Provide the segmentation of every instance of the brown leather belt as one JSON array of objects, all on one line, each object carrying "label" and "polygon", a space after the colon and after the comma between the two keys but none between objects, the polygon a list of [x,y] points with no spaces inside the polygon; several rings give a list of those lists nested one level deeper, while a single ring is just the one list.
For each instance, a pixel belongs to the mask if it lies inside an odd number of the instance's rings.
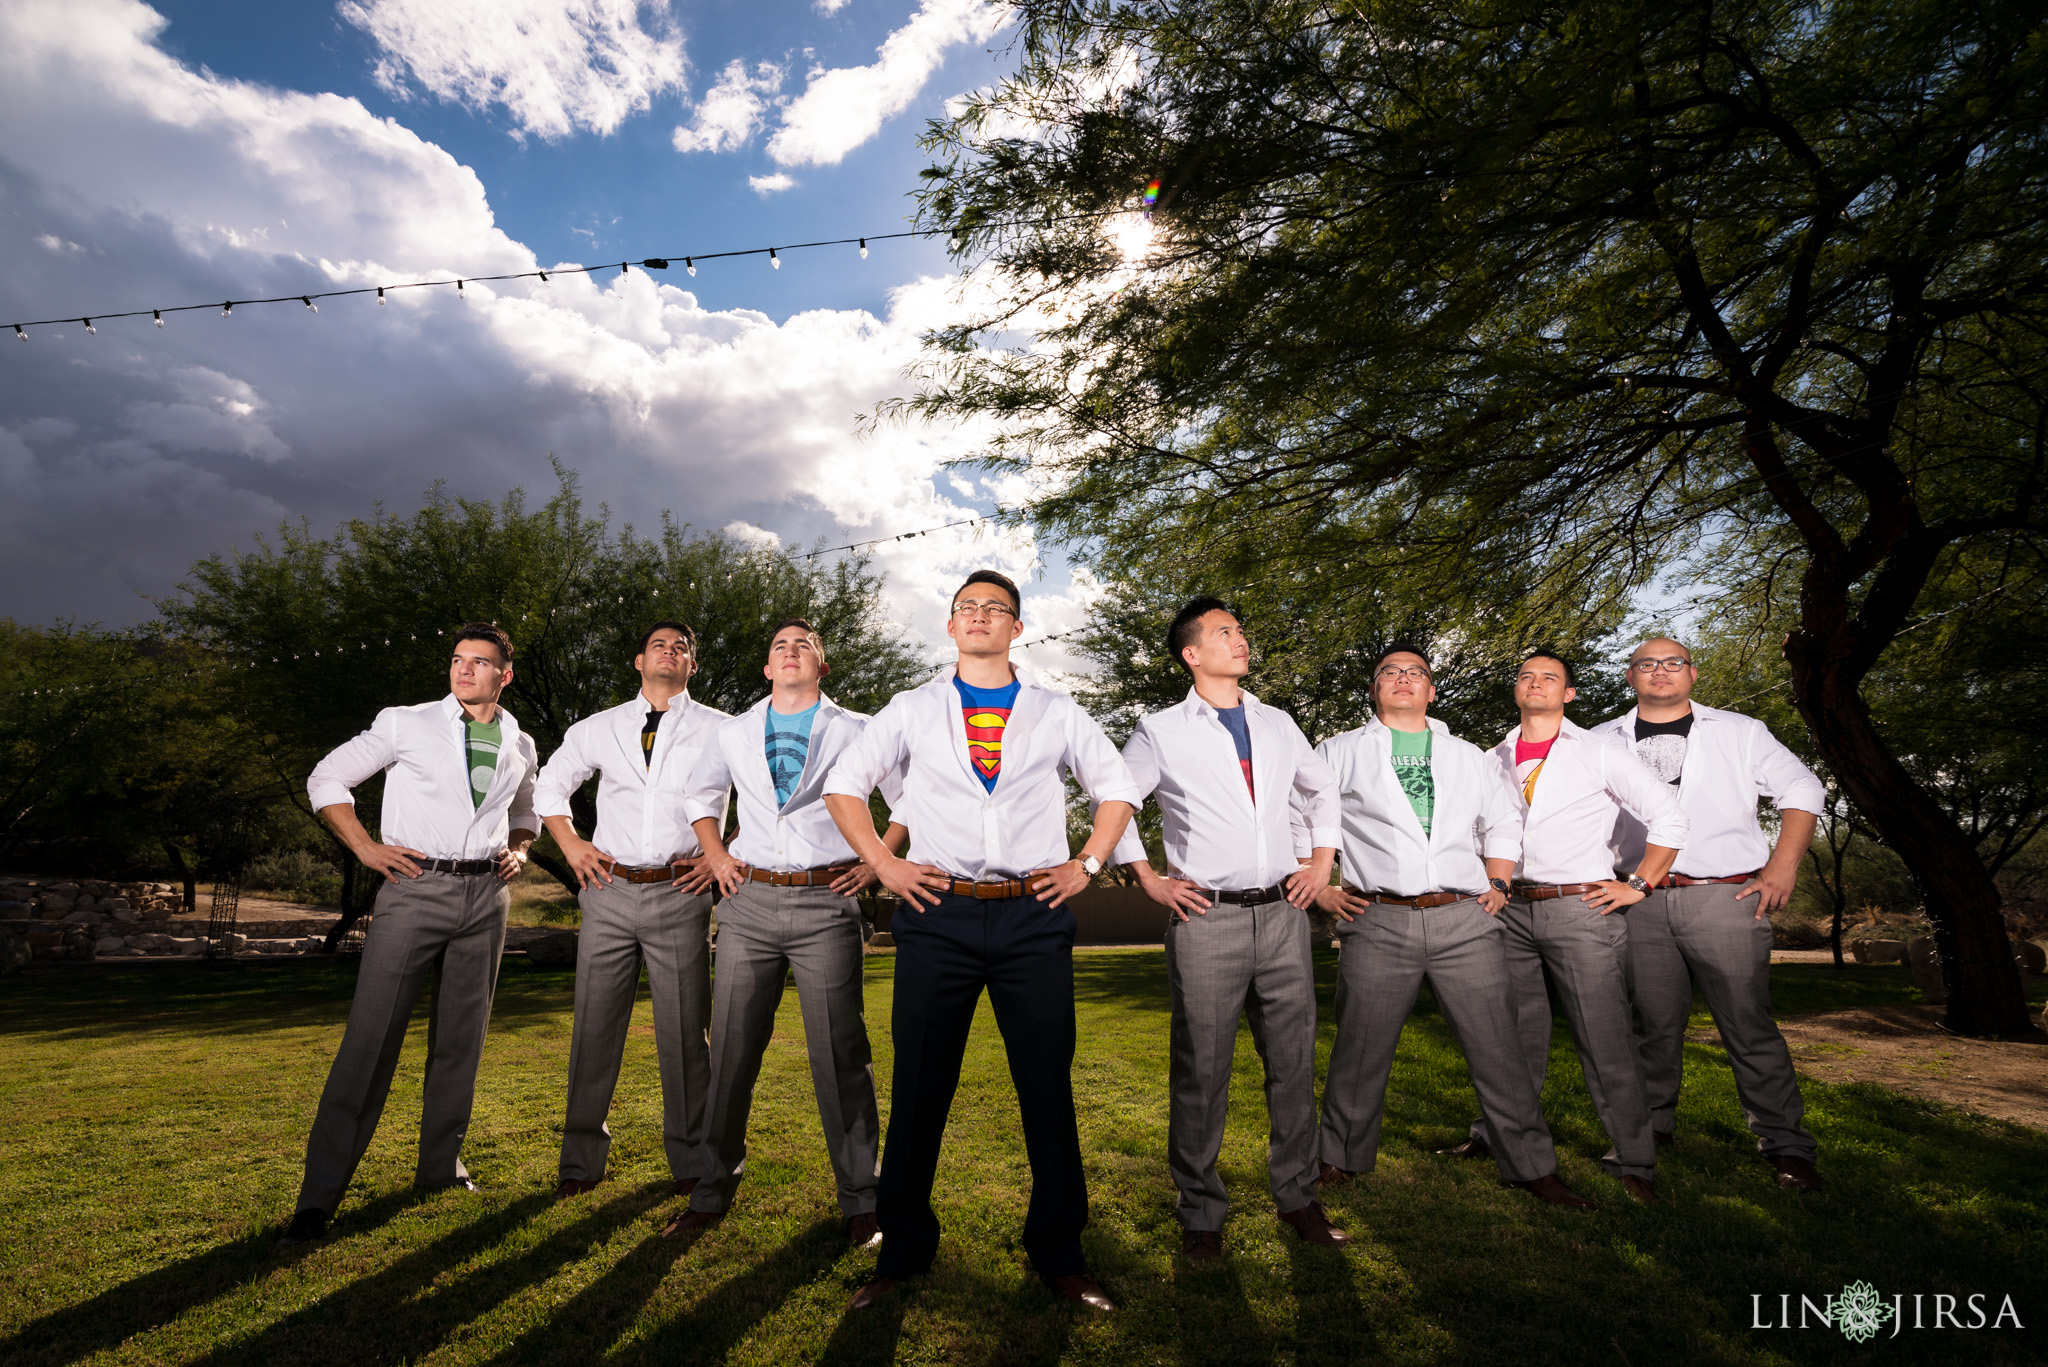
[{"label": "brown leather belt", "polygon": [[601,862],[600,866],[613,878],[640,885],[672,881],[684,872],[683,861],[678,861],[667,866],[643,867]]},{"label": "brown leather belt", "polygon": [[1600,883],[1579,883],[1559,885],[1521,884],[1514,885],[1513,896],[1518,899],[1528,901],[1550,900],[1570,896],[1578,896],[1599,889]]},{"label": "brown leather belt", "polygon": [[948,890],[955,895],[983,900],[1000,900],[1021,897],[1038,889],[1030,884],[1030,879],[1014,879],[987,881],[974,881],[954,878],[948,885]]},{"label": "brown leather belt", "polygon": [[785,873],[750,868],[748,875],[749,881],[780,887],[799,887],[828,886],[841,875],[857,866],[854,862],[829,866],[819,866],[800,871]]},{"label": "brown leather belt", "polygon": [[1696,878],[1674,873],[1667,876],[1665,883],[1670,886],[1683,887],[1724,884],[1741,884],[1749,881],[1761,873],[1760,869],[1749,873],[1715,878]]},{"label": "brown leather belt", "polygon": [[1412,897],[1404,897],[1376,890],[1371,892],[1357,894],[1373,902],[1405,906],[1416,909],[1430,909],[1473,900],[1479,894],[1444,890],[1435,891]]}]

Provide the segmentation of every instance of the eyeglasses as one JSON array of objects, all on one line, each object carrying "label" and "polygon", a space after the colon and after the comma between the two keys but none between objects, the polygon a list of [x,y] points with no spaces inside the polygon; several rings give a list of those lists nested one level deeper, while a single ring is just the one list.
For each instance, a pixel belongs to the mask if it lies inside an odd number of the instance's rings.
[{"label": "eyeglasses", "polygon": [[1376,675],[1379,680],[1390,682],[1401,679],[1410,679],[1422,682],[1430,682],[1430,675],[1427,669],[1421,667],[1387,666],[1380,669]]},{"label": "eyeglasses", "polygon": [[1634,661],[1630,667],[1635,672],[1647,675],[1661,671],[1672,673],[1680,672],[1692,666],[1691,660],[1674,657],[1668,657],[1661,659],[1651,659],[1647,658]]},{"label": "eyeglasses", "polygon": [[969,618],[978,617],[987,617],[994,620],[1017,617],[1016,610],[1005,604],[982,601],[959,601],[952,606],[953,616]]}]

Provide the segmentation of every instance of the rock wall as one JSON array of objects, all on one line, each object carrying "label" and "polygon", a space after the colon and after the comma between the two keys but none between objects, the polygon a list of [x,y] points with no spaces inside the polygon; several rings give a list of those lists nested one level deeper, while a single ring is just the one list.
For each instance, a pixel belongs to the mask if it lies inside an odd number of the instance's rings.
[{"label": "rock wall", "polygon": [[[161,929],[181,907],[180,888],[170,883],[117,882],[89,879],[0,877],[0,924],[27,946],[34,961],[87,961],[104,954],[134,952],[127,947],[131,938],[162,939]],[[204,953],[203,937],[193,949],[182,946],[169,952]]]}]

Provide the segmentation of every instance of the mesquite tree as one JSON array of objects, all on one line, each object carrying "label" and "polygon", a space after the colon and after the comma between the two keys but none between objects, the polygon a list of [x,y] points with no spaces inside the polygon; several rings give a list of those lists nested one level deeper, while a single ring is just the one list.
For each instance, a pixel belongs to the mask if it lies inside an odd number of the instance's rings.
[{"label": "mesquite tree", "polygon": [[2039,6],[2010,3],[1539,3],[1522,0],[1022,0],[1018,71],[932,128],[922,223],[949,232],[997,302],[934,336],[908,414],[996,416],[1007,426],[986,457],[1035,476],[1040,525],[1073,536],[1112,578],[1161,561],[1226,577],[1314,577],[1335,625],[1364,588],[1397,582],[1459,602],[1477,633],[1524,639],[1546,623],[1611,614],[1662,576],[1698,577],[1761,541],[1788,538],[1798,607],[1783,646],[1793,698],[1815,750],[1923,888],[1950,988],[1949,1026],[1977,1035],[2030,1029],[2021,985],[1981,853],[1874,726],[1861,686],[1956,557],[2032,556],[2044,530],[2048,288],[2048,33]]}]

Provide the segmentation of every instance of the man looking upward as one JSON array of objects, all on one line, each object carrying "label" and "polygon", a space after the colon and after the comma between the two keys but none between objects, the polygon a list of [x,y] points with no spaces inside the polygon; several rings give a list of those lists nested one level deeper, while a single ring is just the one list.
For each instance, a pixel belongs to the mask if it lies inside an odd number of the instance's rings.
[{"label": "man looking upward", "polygon": [[1484,1119],[1482,1135],[1504,1182],[1556,1205],[1589,1207],[1558,1178],[1555,1150],[1517,1040],[1501,914],[1520,847],[1522,820],[1514,795],[1493,760],[1426,713],[1436,696],[1429,661],[1420,648],[1397,644],[1384,651],[1372,678],[1375,715],[1364,726],[1328,739],[1319,748],[1338,782],[1346,885],[1322,889],[1318,905],[1339,918],[1343,944],[1335,1002],[1336,1032],[1323,1094],[1320,1184],[1333,1187],[1375,1167],[1386,1091],[1400,1035],[1425,976],[1467,1060]]},{"label": "man looking upward", "polygon": [[[1307,907],[1329,880],[1336,853],[1336,806],[1333,776],[1290,717],[1241,689],[1251,652],[1238,618],[1218,598],[1198,597],[1179,610],[1166,633],[1167,654],[1191,675],[1192,687],[1183,703],[1142,719],[1122,752],[1141,793],[1155,797],[1162,811],[1167,877],[1153,870],[1134,825],[1127,827],[1114,853],[1151,899],[1169,910],[1164,947],[1172,1000],[1168,1153],[1183,1231],[1182,1253],[1195,1262],[1219,1257],[1227,1196],[1217,1166],[1228,1110],[1228,1090],[1240,1017],[1247,1017],[1264,1067],[1269,1121],[1269,1183],[1279,1216],[1305,1241],[1337,1246],[1348,1242],[1315,1200],[1315,998]],[[1305,866],[1296,861],[1289,814],[1292,803],[1300,803],[1314,848]]]},{"label": "man looking upward", "polygon": [[[1783,1187],[1819,1191],[1815,1139],[1802,1125],[1803,1101],[1787,1047],[1771,1012],[1769,993],[1770,915],[1785,906],[1827,797],[1821,781],[1757,720],[1692,702],[1697,673],[1687,647],[1662,636],[1644,642],[1633,652],[1627,674],[1639,704],[1593,732],[1618,739],[1659,778],[1675,788],[1691,832],[1669,878],[1631,912],[1628,940],[1631,983],[1652,1126],[1659,1143],[1671,1142],[1682,1080],[1683,1036],[1696,985],[1705,997],[1729,1057],[1744,1116]],[[1646,836],[1642,824],[1624,815],[1617,829],[1617,850],[1625,860],[1639,857]],[[1769,797],[1780,814],[1779,840],[1773,851],[1758,820],[1758,797]]]},{"label": "man looking upward", "polygon": [[[1141,797],[1128,769],[1099,726],[1068,697],[1012,667],[1008,653],[1022,629],[1015,583],[994,571],[977,571],[953,597],[947,630],[958,650],[957,663],[924,686],[895,695],[847,750],[825,785],[825,804],[853,850],[903,902],[890,927],[895,943],[892,1104],[877,1209],[883,1238],[876,1275],[850,1302],[855,1311],[873,1305],[900,1280],[929,1269],[942,1232],[930,1200],[948,1114],[977,1001],[988,990],[1016,1089],[1033,1184],[1021,1243],[1042,1281],[1067,1300],[1099,1310],[1112,1307],[1087,1271],[1079,1236],[1087,1221],[1087,1199],[1070,1078],[1075,1041],[1072,953],[1076,924],[1066,900],[1084,888],[1109,854]],[[912,832],[916,864],[892,854],[876,831],[867,796],[891,774],[902,775],[902,801],[892,815]],[[1078,858],[1068,856],[1063,772],[1071,772],[1097,806],[1092,833]]]},{"label": "man looking upward", "polygon": [[[702,850],[683,813],[683,796],[726,714],[692,700],[686,689],[697,668],[694,631],[679,620],[663,620],[650,626],[632,663],[641,687],[628,701],[572,724],[537,784],[538,809],[582,887],[567,1101],[556,1196],[564,1198],[592,1191],[605,1176],[611,1137],[607,1122],[642,969],[646,964],[663,1101],[663,1145],[678,1195],[688,1195],[708,1172],[704,1125],[710,1068],[705,1034],[710,1012],[708,874],[696,875],[689,866]],[[595,829],[587,842],[575,830],[569,799],[594,773],[599,778]]]},{"label": "man looking upward", "polygon": [[[415,1188],[474,1188],[459,1156],[473,1109],[474,1088],[505,937],[510,880],[519,874],[538,823],[534,813],[535,746],[498,699],[513,677],[513,645],[503,631],[488,622],[459,627],[449,668],[450,694],[438,702],[382,709],[369,728],[322,759],[307,781],[312,807],[359,860],[388,881],[379,889],[347,1024],[308,1138],[304,1177],[295,1216],[277,1245],[281,1248],[321,1238],[377,1127],[416,1000],[431,973],[434,979]],[[355,810],[352,788],[387,770],[380,825],[382,840],[371,838]]]},{"label": "man looking upward", "polygon": [[[787,977],[795,975],[819,1114],[851,1243],[864,1248],[881,1239],[875,1211],[880,1130],[863,1002],[864,933],[855,894],[874,879],[871,867],[858,861],[821,800],[827,775],[870,719],[825,697],[819,684],[829,670],[822,641],[809,620],[788,618],[774,628],[764,671],[772,692],[752,709],[721,724],[684,803],[721,890],[717,974],[710,1038],[713,1084],[708,1124],[711,1177],[692,1195],[690,1209],[664,1232],[680,1234],[715,1225],[725,1216],[744,1171],[747,1127],[753,1092]],[[729,851],[720,836],[728,789],[737,791],[739,826]],[[883,841],[891,853],[900,852],[908,832],[892,822]],[[880,784],[886,801],[901,797],[893,774]]]},{"label": "man looking upward", "polygon": [[[1622,912],[1641,901],[1665,873],[1686,837],[1687,823],[1671,788],[1661,783],[1616,741],[1591,735],[1564,716],[1564,707],[1576,697],[1572,666],[1552,651],[1529,655],[1518,670],[1513,693],[1522,721],[1493,752],[1503,779],[1512,782],[1524,816],[1520,859],[1508,904],[1501,914],[1517,1030],[1532,1086],[1540,1093],[1547,1070],[1553,1024],[1544,971],[1555,981],[1574,1035],[1588,1090],[1613,1147],[1601,1160],[1634,1200],[1655,1205],[1655,1149],[1627,995],[1627,925]],[[1614,879],[1609,838],[1622,810],[1645,822],[1649,839],[1638,867],[1625,881]],[[1465,1156],[1489,1156],[1482,1120],[1461,1150]]]}]

